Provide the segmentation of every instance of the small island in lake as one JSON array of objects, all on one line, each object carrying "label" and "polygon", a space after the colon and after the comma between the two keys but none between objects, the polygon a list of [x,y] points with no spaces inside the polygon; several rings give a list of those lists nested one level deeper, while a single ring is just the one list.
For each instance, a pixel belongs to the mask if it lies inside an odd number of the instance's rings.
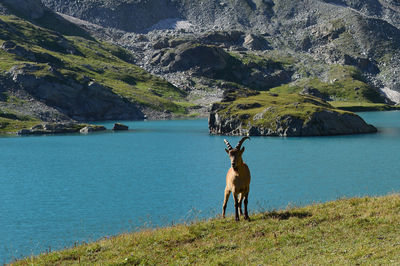
[{"label": "small island in lake", "polygon": [[366,123],[362,118],[351,112],[338,109],[319,98],[310,95],[290,94],[278,94],[267,92],[253,92],[251,96],[228,100],[213,105],[212,111],[209,118],[209,129],[211,134],[228,135],[273,136],[319,136],[332,135],[351,134],[372,133],[378,131],[375,127]]}]

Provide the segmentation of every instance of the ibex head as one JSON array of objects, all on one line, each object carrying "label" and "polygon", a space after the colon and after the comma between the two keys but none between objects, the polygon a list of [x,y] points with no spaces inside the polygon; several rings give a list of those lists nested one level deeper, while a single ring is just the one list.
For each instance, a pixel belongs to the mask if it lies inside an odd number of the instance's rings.
[{"label": "ibex head", "polygon": [[242,159],[242,155],[245,149],[244,146],[242,149],[241,147],[243,143],[246,139],[250,139],[248,136],[244,137],[240,140],[235,148],[232,148],[232,147],[229,142],[225,139],[224,140],[225,144],[227,145],[228,149],[225,149],[225,150],[229,156],[231,161],[231,167],[235,170],[237,170],[237,167],[243,163]]}]

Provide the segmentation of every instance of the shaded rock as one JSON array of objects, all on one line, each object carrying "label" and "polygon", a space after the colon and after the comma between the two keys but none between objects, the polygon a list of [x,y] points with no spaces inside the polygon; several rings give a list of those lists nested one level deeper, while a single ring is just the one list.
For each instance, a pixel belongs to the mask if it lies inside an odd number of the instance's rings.
[{"label": "shaded rock", "polygon": [[123,124],[119,123],[115,123],[112,130],[117,131],[128,130],[129,128],[129,127]]},{"label": "shaded rock", "polygon": [[367,58],[353,57],[346,54],[345,56],[344,54],[344,64],[348,65],[352,65],[358,67],[362,70],[370,73],[375,74],[379,73],[380,71],[376,64],[378,63],[374,62]]},{"label": "shaded rock", "polygon": [[21,46],[18,45],[11,41],[5,41],[1,47],[3,50],[9,53],[14,54],[17,56],[22,57],[30,61],[35,61],[36,59],[36,58],[33,52],[26,49]]},{"label": "shaded rock", "polygon": [[38,19],[42,17],[48,9],[42,4],[40,0],[3,0],[3,1],[6,5],[11,7],[13,9],[18,11],[18,12],[31,19]]},{"label": "shaded rock", "polygon": [[215,72],[224,69],[227,65],[227,61],[230,57],[228,53],[221,48],[217,47],[202,45],[190,43],[185,43],[176,47],[173,52],[171,51],[165,54],[162,58],[160,62],[162,66],[168,66],[168,70],[173,72],[178,71],[185,71],[191,69],[197,69],[200,74],[207,76],[214,77]]},{"label": "shaded rock", "polygon": [[167,48],[169,45],[168,40],[165,38],[161,39],[160,39],[153,43],[153,49],[160,49]]},{"label": "shaded rock", "polygon": [[[111,88],[102,85],[93,81],[86,84],[78,83],[75,79],[66,78],[61,75],[56,75],[50,78],[35,75],[35,71],[41,70],[40,66],[32,64],[25,64],[12,67],[8,73],[15,85],[16,86],[29,93],[34,97],[49,106],[56,108],[74,120],[83,121],[127,119],[140,120],[144,118],[144,115],[136,104],[132,103],[113,92]],[[53,68],[53,72],[58,73]]]}]

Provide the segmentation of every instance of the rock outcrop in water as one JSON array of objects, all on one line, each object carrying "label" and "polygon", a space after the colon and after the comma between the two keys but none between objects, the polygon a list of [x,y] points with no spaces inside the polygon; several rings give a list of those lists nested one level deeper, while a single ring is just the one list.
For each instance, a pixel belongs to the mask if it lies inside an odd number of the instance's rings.
[{"label": "rock outcrop in water", "polygon": [[126,125],[119,123],[115,123],[112,129],[112,130],[117,131],[124,131],[129,129],[130,128]]},{"label": "rock outcrop in water", "polygon": [[45,123],[39,124],[34,126],[29,129],[23,129],[17,132],[17,135],[39,135],[52,134],[75,133],[87,133],[97,131],[103,131],[107,129],[103,126],[91,125],[72,123]]},{"label": "rock outcrop in water", "polygon": [[232,102],[227,102],[214,105],[209,117],[209,130],[211,134],[224,135],[276,136],[292,137],[303,136],[321,136],[332,135],[372,133],[378,131],[375,127],[366,123],[363,119],[356,114],[335,109],[327,103],[314,97],[297,95],[287,95],[279,97],[276,94],[263,93],[247,98],[240,98]]},{"label": "rock outcrop in water", "polygon": [[222,117],[215,112],[210,113],[209,122],[209,129],[211,134],[222,135],[276,136],[289,137],[312,136],[342,135],[345,134],[361,134],[378,132],[374,126],[368,124],[357,115],[348,113],[343,114],[333,111],[322,111],[314,113],[308,121],[306,121],[290,115],[275,117],[275,125],[265,124],[252,125],[252,123],[244,122],[239,117]]}]

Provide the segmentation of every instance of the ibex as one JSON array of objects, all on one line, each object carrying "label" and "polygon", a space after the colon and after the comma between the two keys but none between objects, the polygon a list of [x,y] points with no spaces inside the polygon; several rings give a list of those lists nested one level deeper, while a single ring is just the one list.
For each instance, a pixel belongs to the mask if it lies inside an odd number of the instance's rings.
[{"label": "ibex", "polygon": [[245,147],[241,148],[241,146],[246,139],[251,139],[248,137],[243,137],[234,149],[226,139],[223,140],[229,149],[225,149],[229,156],[231,161],[231,166],[227,173],[226,178],[226,182],[225,195],[222,210],[222,215],[225,219],[225,213],[228,200],[231,192],[234,198],[235,214],[235,220],[239,222],[239,210],[241,215],[243,215],[241,204],[244,198],[244,219],[249,220],[247,205],[248,205],[248,200],[250,181],[251,178],[249,169],[247,165],[243,162],[242,157]]}]

